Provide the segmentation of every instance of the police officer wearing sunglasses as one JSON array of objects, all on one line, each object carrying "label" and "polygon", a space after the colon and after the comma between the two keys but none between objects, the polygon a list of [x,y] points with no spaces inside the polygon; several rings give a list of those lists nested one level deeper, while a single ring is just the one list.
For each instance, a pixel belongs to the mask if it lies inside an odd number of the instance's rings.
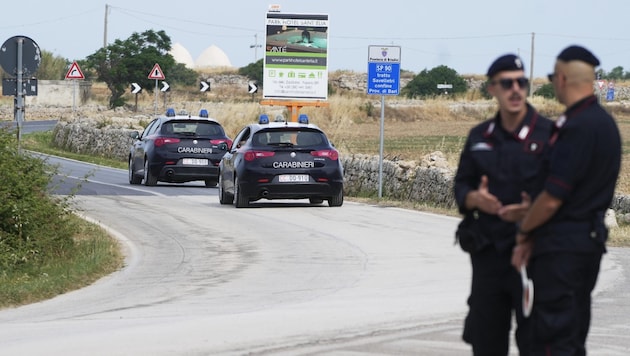
[{"label": "police officer wearing sunglasses", "polygon": [[463,339],[470,344],[475,355],[505,355],[509,354],[510,334],[513,311],[517,321],[516,340],[521,355],[527,354],[526,321],[522,309],[522,298],[523,288],[520,274],[511,265],[512,250],[515,244],[516,224],[524,215],[530,203],[529,197],[538,178],[542,163],[542,156],[550,136],[552,121],[539,114],[526,100],[529,87],[522,60],[517,55],[507,54],[496,59],[487,70],[487,90],[498,102],[498,111],[495,116],[472,128],[469,133],[460,157],[454,185],[454,194],[460,213],[472,221],[472,228],[482,236],[472,247],[466,246],[465,250],[470,253],[472,269],[472,285],[468,299],[469,311],[465,320]]},{"label": "police officer wearing sunglasses", "polygon": [[532,332],[531,349],[533,355],[586,355],[585,345],[591,318],[591,295],[597,279],[608,233],[604,220],[605,211],[610,207],[619,173],[621,158],[621,141],[619,131],[614,119],[599,103],[594,93],[595,67],[599,65],[599,60],[588,50],[580,46],[570,46],[563,50],[556,59],[554,73],[550,75],[558,101],[567,106],[564,114],[556,121],[550,141],[548,159],[545,163],[545,174],[538,194],[520,225],[512,263],[516,267],[526,264],[536,290],[531,317]]}]

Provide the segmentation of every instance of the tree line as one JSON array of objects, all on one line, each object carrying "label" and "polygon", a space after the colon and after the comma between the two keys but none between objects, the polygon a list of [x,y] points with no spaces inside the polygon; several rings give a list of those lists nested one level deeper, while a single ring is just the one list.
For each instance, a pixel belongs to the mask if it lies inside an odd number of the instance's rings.
[{"label": "tree line", "polygon": [[[104,82],[110,91],[109,106],[113,108],[125,105],[125,93],[131,83],[135,82],[148,91],[153,93],[154,81],[147,78],[147,69],[158,63],[164,72],[168,74],[170,85],[192,86],[197,84],[201,78],[199,73],[176,61],[168,52],[172,44],[170,37],[163,31],[148,30],[141,33],[134,33],[128,38],[124,40],[117,39],[111,44],[98,50],[84,59],[76,61],[83,70],[85,79]],[[468,91],[466,80],[454,70],[444,65],[430,69],[425,69],[414,75],[412,80],[401,90],[401,94],[408,98],[429,98],[448,94],[451,98]],[[37,72],[37,78],[43,80],[62,80],[71,63],[68,59],[55,55],[42,49],[40,66]],[[238,73],[258,82],[259,86],[263,86],[263,58],[239,69]],[[609,72],[599,69],[597,73],[600,79],[617,81],[630,79],[630,73],[621,66],[617,66]],[[553,91],[547,83],[533,93],[546,97],[553,96]],[[448,84],[448,89],[438,88],[438,84]],[[481,89],[482,95],[487,96],[484,85]]]}]

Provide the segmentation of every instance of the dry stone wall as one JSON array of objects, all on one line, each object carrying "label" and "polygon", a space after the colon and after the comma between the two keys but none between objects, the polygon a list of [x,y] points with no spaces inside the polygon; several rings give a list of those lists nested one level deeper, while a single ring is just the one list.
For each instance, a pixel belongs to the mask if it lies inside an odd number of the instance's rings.
[{"label": "dry stone wall", "polygon": [[[419,162],[398,160],[397,161],[383,160],[382,179],[382,196],[390,199],[423,203],[427,203],[445,208],[455,208],[455,203],[452,190],[453,185],[454,169],[448,165],[447,160],[441,152],[437,151],[423,157]],[[72,122],[60,122],[54,129],[54,145],[72,152],[101,156],[126,161],[133,140],[129,135],[132,130],[120,124],[99,128],[94,120],[83,120]],[[377,156],[356,154],[340,156],[344,169],[344,189],[347,196],[375,196],[379,187],[379,160]],[[618,219],[626,223],[630,223],[630,196],[616,195],[611,207],[615,211]]]}]

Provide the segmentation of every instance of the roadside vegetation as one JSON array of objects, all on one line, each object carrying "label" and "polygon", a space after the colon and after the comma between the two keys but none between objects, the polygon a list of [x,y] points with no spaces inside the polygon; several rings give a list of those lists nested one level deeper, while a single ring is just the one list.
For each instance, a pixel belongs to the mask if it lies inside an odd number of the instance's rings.
[{"label": "roadside vegetation", "polygon": [[101,228],[87,222],[73,214],[70,208],[71,195],[63,197],[52,195],[53,177],[57,171],[45,162],[28,154],[18,152],[16,137],[5,129],[0,129],[0,170],[4,172],[0,185],[0,284],[0,309],[38,301],[79,288],[92,283],[99,278],[116,270],[122,265],[122,256],[116,242]]}]

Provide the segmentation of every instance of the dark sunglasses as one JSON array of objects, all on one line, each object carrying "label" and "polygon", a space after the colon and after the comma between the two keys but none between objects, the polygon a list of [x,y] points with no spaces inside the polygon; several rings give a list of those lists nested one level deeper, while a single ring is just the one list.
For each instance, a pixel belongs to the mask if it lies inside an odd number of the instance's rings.
[{"label": "dark sunglasses", "polygon": [[521,89],[528,87],[529,83],[528,79],[524,77],[520,77],[515,79],[507,78],[500,79],[496,81],[493,81],[492,84],[494,84],[498,83],[504,90],[508,90],[512,88],[514,84],[515,81]]},{"label": "dark sunglasses", "polygon": [[552,82],[555,76],[555,72],[553,73],[551,73],[547,75],[548,80],[551,82]]}]

